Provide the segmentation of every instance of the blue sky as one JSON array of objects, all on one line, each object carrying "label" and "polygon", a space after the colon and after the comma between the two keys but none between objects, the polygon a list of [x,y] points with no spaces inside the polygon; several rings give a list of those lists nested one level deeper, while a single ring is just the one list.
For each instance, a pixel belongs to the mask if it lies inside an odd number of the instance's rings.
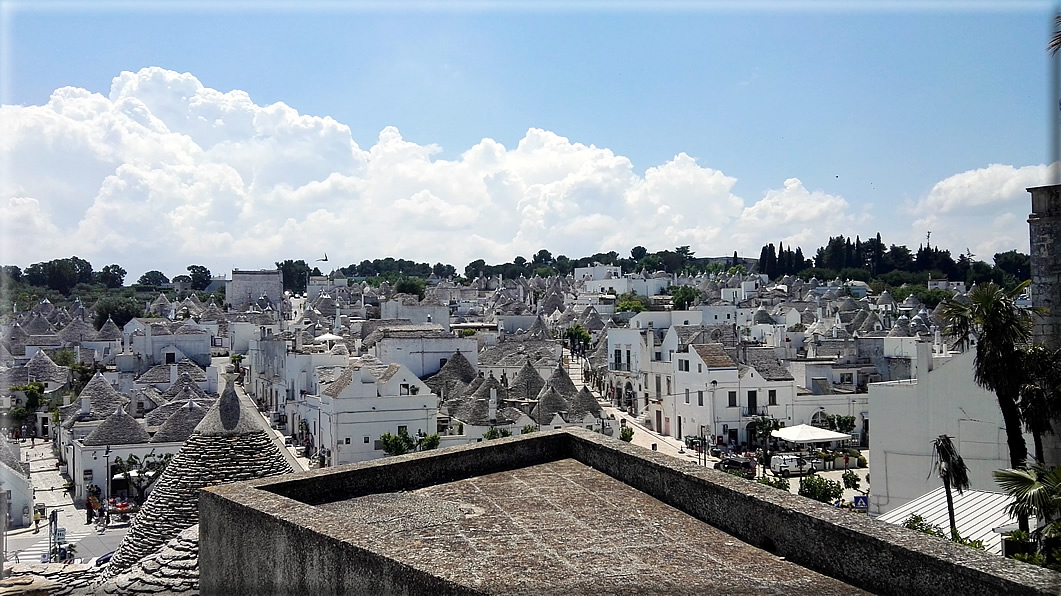
[{"label": "blue sky", "polygon": [[[518,3],[488,9],[423,4],[396,10],[368,4],[319,4],[308,10],[277,4],[268,9],[175,7],[138,11],[123,3],[91,8],[68,2],[40,10],[27,3],[4,3],[3,105],[42,107],[57,88],[71,86],[108,96],[114,77],[150,66],[193,75],[206,89],[245,91],[256,107],[282,102],[302,115],[328,117],[347,127],[356,147],[368,152],[388,126],[419,148],[437,146],[429,159],[455,162],[486,137],[513,151],[532,128],[629,159],[632,175],[640,180],[684,152],[700,167],[736,180],[704,191],[704,200],[732,220],[710,234],[711,221],[694,218],[696,186],[684,188],[682,201],[660,194],[645,200],[683,214],[684,220],[635,234],[607,231],[608,221],[587,228],[624,254],[636,242],[655,250],[691,243],[698,254],[757,253],[762,242],[790,239],[810,253],[830,235],[882,233],[886,242],[914,244],[931,228],[934,240],[955,251],[1027,250],[1027,195],[1020,186],[1046,182],[1038,166],[1049,162],[1048,40],[1052,15],[1050,4],[871,3],[872,8],[852,11],[842,4],[818,3],[793,8],[770,2],[746,10],[726,4],[688,3],[661,9],[635,3],[619,10],[597,3],[575,11],[564,3],[537,10]],[[375,241],[378,253],[347,245],[348,261],[389,255],[465,264],[473,247],[487,260],[504,260],[545,247],[574,256],[594,252],[601,242],[569,241],[517,226],[456,248],[424,249],[411,239]],[[796,188],[785,181],[796,177],[811,204],[842,200],[841,213],[795,222],[766,218],[740,224],[740,215],[774,193]],[[106,180],[86,179],[81,205],[59,206],[73,197],[34,196],[42,218],[68,207],[90,211]],[[596,215],[612,216],[625,207],[599,174],[573,184],[603,202]],[[218,270],[247,257],[236,234],[229,243],[212,244]],[[68,255],[48,255],[44,245],[10,249],[3,259],[21,264]],[[292,258],[318,244],[294,240],[277,244],[264,261]],[[559,192],[559,212],[592,218],[576,190]],[[99,251],[98,259],[146,263],[139,249]],[[376,195],[376,208],[411,197],[417,187]],[[14,180],[0,199],[26,198],[32,183]],[[510,205],[517,212],[544,198],[533,192]],[[452,207],[435,181],[420,185]],[[287,218],[309,226],[296,207]],[[575,174],[556,172],[556,183]],[[995,163],[1009,170],[984,170]]]}]

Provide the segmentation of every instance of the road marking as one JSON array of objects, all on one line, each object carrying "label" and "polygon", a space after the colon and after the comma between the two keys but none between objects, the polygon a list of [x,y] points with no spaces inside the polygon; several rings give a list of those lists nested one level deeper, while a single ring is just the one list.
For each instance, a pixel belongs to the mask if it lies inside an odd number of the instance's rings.
[{"label": "road marking", "polygon": [[[46,531],[43,537],[29,547],[8,553],[8,562],[13,561],[16,554],[20,562],[31,563],[36,563],[40,561],[40,556],[48,553],[49,540]],[[67,533],[66,544],[77,544],[82,539],[94,533],[93,531],[76,531]]]}]

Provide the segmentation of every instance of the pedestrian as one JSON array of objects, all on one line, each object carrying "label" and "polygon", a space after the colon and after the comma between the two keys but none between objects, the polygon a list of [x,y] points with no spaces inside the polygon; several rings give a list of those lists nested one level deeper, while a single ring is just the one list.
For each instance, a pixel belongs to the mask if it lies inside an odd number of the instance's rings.
[{"label": "pedestrian", "polygon": [[34,521],[34,533],[39,533],[39,527],[41,519],[41,515],[39,510],[35,510],[33,519]]},{"label": "pedestrian", "polygon": [[94,513],[97,501],[96,497],[93,495],[88,498],[86,502],[86,524],[91,524],[94,519]]}]

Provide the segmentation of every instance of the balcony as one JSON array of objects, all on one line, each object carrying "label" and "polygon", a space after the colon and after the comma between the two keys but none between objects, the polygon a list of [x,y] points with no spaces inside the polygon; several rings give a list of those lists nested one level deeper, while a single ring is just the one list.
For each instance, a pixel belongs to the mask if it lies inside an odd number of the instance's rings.
[{"label": "balcony", "polygon": [[742,415],[744,417],[770,416],[770,414],[767,407],[749,408],[746,407],[741,409]]},{"label": "balcony", "polygon": [[630,372],[630,362],[619,362],[609,361],[609,370],[614,371],[621,371]]}]

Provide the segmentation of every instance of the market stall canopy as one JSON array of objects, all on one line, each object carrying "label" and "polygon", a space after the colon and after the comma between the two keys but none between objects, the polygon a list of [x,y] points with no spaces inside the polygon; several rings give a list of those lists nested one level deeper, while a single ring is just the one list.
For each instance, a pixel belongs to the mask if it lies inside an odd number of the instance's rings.
[{"label": "market stall canopy", "polygon": [[852,438],[851,435],[832,431],[805,424],[802,424],[790,427],[785,427],[772,431],[771,436],[787,441],[795,443],[810,443],[848,440]]}]

